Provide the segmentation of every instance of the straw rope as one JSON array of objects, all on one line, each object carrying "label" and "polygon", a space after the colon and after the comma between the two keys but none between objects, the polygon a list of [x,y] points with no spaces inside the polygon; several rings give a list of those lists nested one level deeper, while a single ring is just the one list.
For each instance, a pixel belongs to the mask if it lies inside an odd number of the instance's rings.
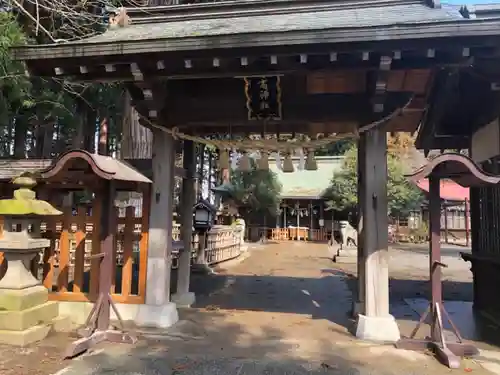
[{"label": "straw rope", "polygon": [[300,148],[314,150],[342,140],[351,139],[358,139],[361,134],[384,125],[394,118],[404,113],[412,101],[412,96],[405,105],[379,120],[375,121],[349,133],[331,135],[326,137],[317,139],[301,140],[293,139],[285,141],[280,141],[277,139],[254,139],[232,140],[220,140],[208,139],[192,135],[179,132],[177,126],[170,129],[156,124],[143,115],[139,115],[150,127],[160,130],[169,134],[175,139],[188,140],[214,147],[221,150],[237,149],[243,151],[257,150],[268,152],[284,152]]}]

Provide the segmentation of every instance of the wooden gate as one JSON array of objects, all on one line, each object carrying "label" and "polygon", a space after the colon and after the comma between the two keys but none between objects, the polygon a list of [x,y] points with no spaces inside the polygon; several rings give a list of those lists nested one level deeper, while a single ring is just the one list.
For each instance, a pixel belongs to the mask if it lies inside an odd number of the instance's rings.
[{"label": "wooden gate", "polygon": [[500,187],[486,187],[482,188],[471,188],[471,198],[470,202],[471,218],[471,227],[472,255],[463,257],[472,262],[472,270],[474,277],[474,306],[479,309],[492,309],[500,312],[500,301],[496,295],[496,289],[500,284]]},{"label": "wooden gate", "polygon": [[[66,210],[60,217],[50,217],[42,221],[40,229],[43,237],[50,239],[50,246],[42,252],[32,263],[32,272],[50,292],[49,300],[78,302],[89,301],[96,301],[99,278],[99,260],[89,260],[90,255],[100,253],[99,227],[100,211],[99,201],[97,199],[92,207],[79,207],[75,212],[70,209]],[[141,216],[136,216],[134,207],[128,207],[124,210],[116,209],[116,220],[117,224],[113,257],[115,266],[113,272],[111,294],[115,302],[133,304],[142,304],[145,300],[147,255],[148,229],[149,213],[145,204]],[[6,267],[1,254],[2,268]]]}]

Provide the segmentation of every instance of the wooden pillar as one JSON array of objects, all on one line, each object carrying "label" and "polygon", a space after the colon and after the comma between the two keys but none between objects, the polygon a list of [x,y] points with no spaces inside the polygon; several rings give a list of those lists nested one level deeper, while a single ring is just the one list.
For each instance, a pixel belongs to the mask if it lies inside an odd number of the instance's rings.
[{"label": "wooden pillar", "polygon": [[320,221],[318,222],[323,224],[318,226],[320,227],[319,229],[323,230],[325,229],[324,214],[324,206],[325,202],[323,201],[318,202],[320,203],[319,219]]},{"label": "wooden pillar", "polygon": [[175,155],[175,142],[171,135],[157,129],[153,131],[153,156],[152,160],[153,178],[150,213],[147,268],[146,305],[140,305],[136,321],[137,325],[149,325],[167,328],[179,320],[175,304],[170,302],[170,285],[172,258],[171,259],[172,243],[174,175]]},{"label": "wooden pillar", "polygon": [[[436,303],[441,307],[442,299],[441,268],[438,264],[441,263],[441,248],[440,244],[441,240],[441,210],[440,187],[440,179],[431,175],[429,178],[429,225],[430,247],[429,262],[430,276],[432,292],[431,317],[435,316]],[[438,342],[440,341],[440,332],[433,319],[431,336],[433,341]]]},{"label": "wooden pillar", "polygon": [[[105,298],[110,293],[111,287],[116,280],[112,280],[113,271],[116,266],[113,262],[113,252],[116,229],[116,216],[114,204],[115,192],[115,186],[114,181],[105,181],[103,188],[98,193],[98,199],[101,199],[102,210],[101,213],[99,233],[100,237],[100,251],[104,254],[99,267],[99,290],[100,298]],[[98,319],[98,329],[104,331],[109,330],[110,316],[110,303],[106,300],[100,307]]]},{"label": "wooden pillar", "polygon": [[444,228],[445,244],[448,244],[449,240],[448,239],[448,209],[445,201],[444,204],[443,210],[444,216]]},{"label": "wooden pillar", "polygon": [[310,223],[309,236],[309,240],[317,240],[317,238],[313,238],[313,217],[313,202],[311,199],[309,206],[309,213]]},{"label": "wooden pillar", "polygon": [[284,205],[283,206],[283,217],[284,215],[283,224],[283,228],[287,228],[288,227],[287,222],[287,210],[288,206],[286,204]]},{"label": "wooden pillar", "polygon": [[358,314],[356,336],[360,338],[375,341],[396,342],[400,337],[398,326],[393,316],[389,314],[388,234],[387,185],[387,135],[384,129],[374,129],[363,134],[360,144],[360,173],[362,186],[361,195],[362,224],[361,233],[363,267],[359,277],[364,280],[364,314]]},{"label": "wooden pillar", "polygon": [[362,134],[358,142],[358,157],[357,161],[358,179],[357,189],[358,201],[358,225],[357,232],[358,230],[357,247],[357,285],[356,294],[353,299],[353,316],[357,316],[359,314],[365,314],[365,309],[364,305],[365,297],[365,267],[364,269],[365,259],[363,249],[363,238],[364,234],[363,227],[363,201],[365,193],[364,191],[365,179],[365,169],[366,138],[366,134]]},{"label": "wooden pillar", "polygon": [[299,234],[299,228],[301,223],[300,222],[300,201],[297,200],[296,205],[295,203],[296,211],[296,217],[297,235],[297,241],[299,238],[298,239]]},{"label": "wooden pillar", "polygon": [[193,225],[193,208],[195,204],[196,196],[195,178],[196,170],[196,152],[194,143],[192,141],[184,140],[183,155],[183,167],[187,173],[182,183],[181,200],[181,239],[183,242],[183,249],[180,254],[179,259],[179,263],[177,279],[177,289],[176,293],[172,298],[177,305],[187,307],[192,305],[195,301],[195,294],[189,291],[190,282],[191,264]]}]

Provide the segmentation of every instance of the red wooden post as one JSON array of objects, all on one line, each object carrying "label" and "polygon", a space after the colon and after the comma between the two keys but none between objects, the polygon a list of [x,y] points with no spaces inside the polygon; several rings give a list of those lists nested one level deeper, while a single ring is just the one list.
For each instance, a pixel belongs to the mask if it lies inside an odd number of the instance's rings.
[{"label": "red wooden post", "polygon": [[465,230],[466,242],[466,246],[469,247],[470,245],[470,236],[469,219],[470,213],[469,200],[467,199],[466,198],[464,202],[465,206]]},{"label": "red wooden post", "polygon": [[448,236],[448,210],[445,201],[443,209],[444,217],[444,228],[445,242],[447,245],[449,241]]},{"label": "red wooden post", "polygon": [[99,141],[97,149],[98,149],[98,153],[102,155],[107,155],[108,153],[108,123],[107,118],[103,118],[100,124],[99,133]]},{"label": "red wooden post", "polygon": [[439,178],[431,176],[429,178],[429,214],[430,256],[430,274],[432,293],[432,300],[430,309],[432,318],[431,329],[431,336],[433,341],[438,342],[440,341],[440,332],[435,318],[436,312],[436,306],[441,307],[442,301],[441,266],[440,268],[441,258],[441,251],[440,244],[441,230],[440,225],[441,213],[440,182]]}]

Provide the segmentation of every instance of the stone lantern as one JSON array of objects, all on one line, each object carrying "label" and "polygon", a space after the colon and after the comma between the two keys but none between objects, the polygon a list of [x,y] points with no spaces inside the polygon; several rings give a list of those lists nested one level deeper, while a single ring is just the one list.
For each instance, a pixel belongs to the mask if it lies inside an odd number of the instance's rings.
[{"label": "stone lantern", "polygon": [[14,192],[13,198],[0,200],[0,214],[4,219],[3,235],[0,239],[0,250],[7,262],[7,270],[4,276],[0,281],[0,342],[15,345],[24,345],[43,339],[49,332],[51,323],[58,317],[58,303],[48,301],[48,290],[29,272],[29,266],[34,257],[42,250],[50,245],[50,240],[40,237],[39,222],[42,216],[63,214],[47,202],[36,199],[36,194],[32,189],[37,182],[32,177],[25,175],[14,179],[13,184],[19,187]]}]

